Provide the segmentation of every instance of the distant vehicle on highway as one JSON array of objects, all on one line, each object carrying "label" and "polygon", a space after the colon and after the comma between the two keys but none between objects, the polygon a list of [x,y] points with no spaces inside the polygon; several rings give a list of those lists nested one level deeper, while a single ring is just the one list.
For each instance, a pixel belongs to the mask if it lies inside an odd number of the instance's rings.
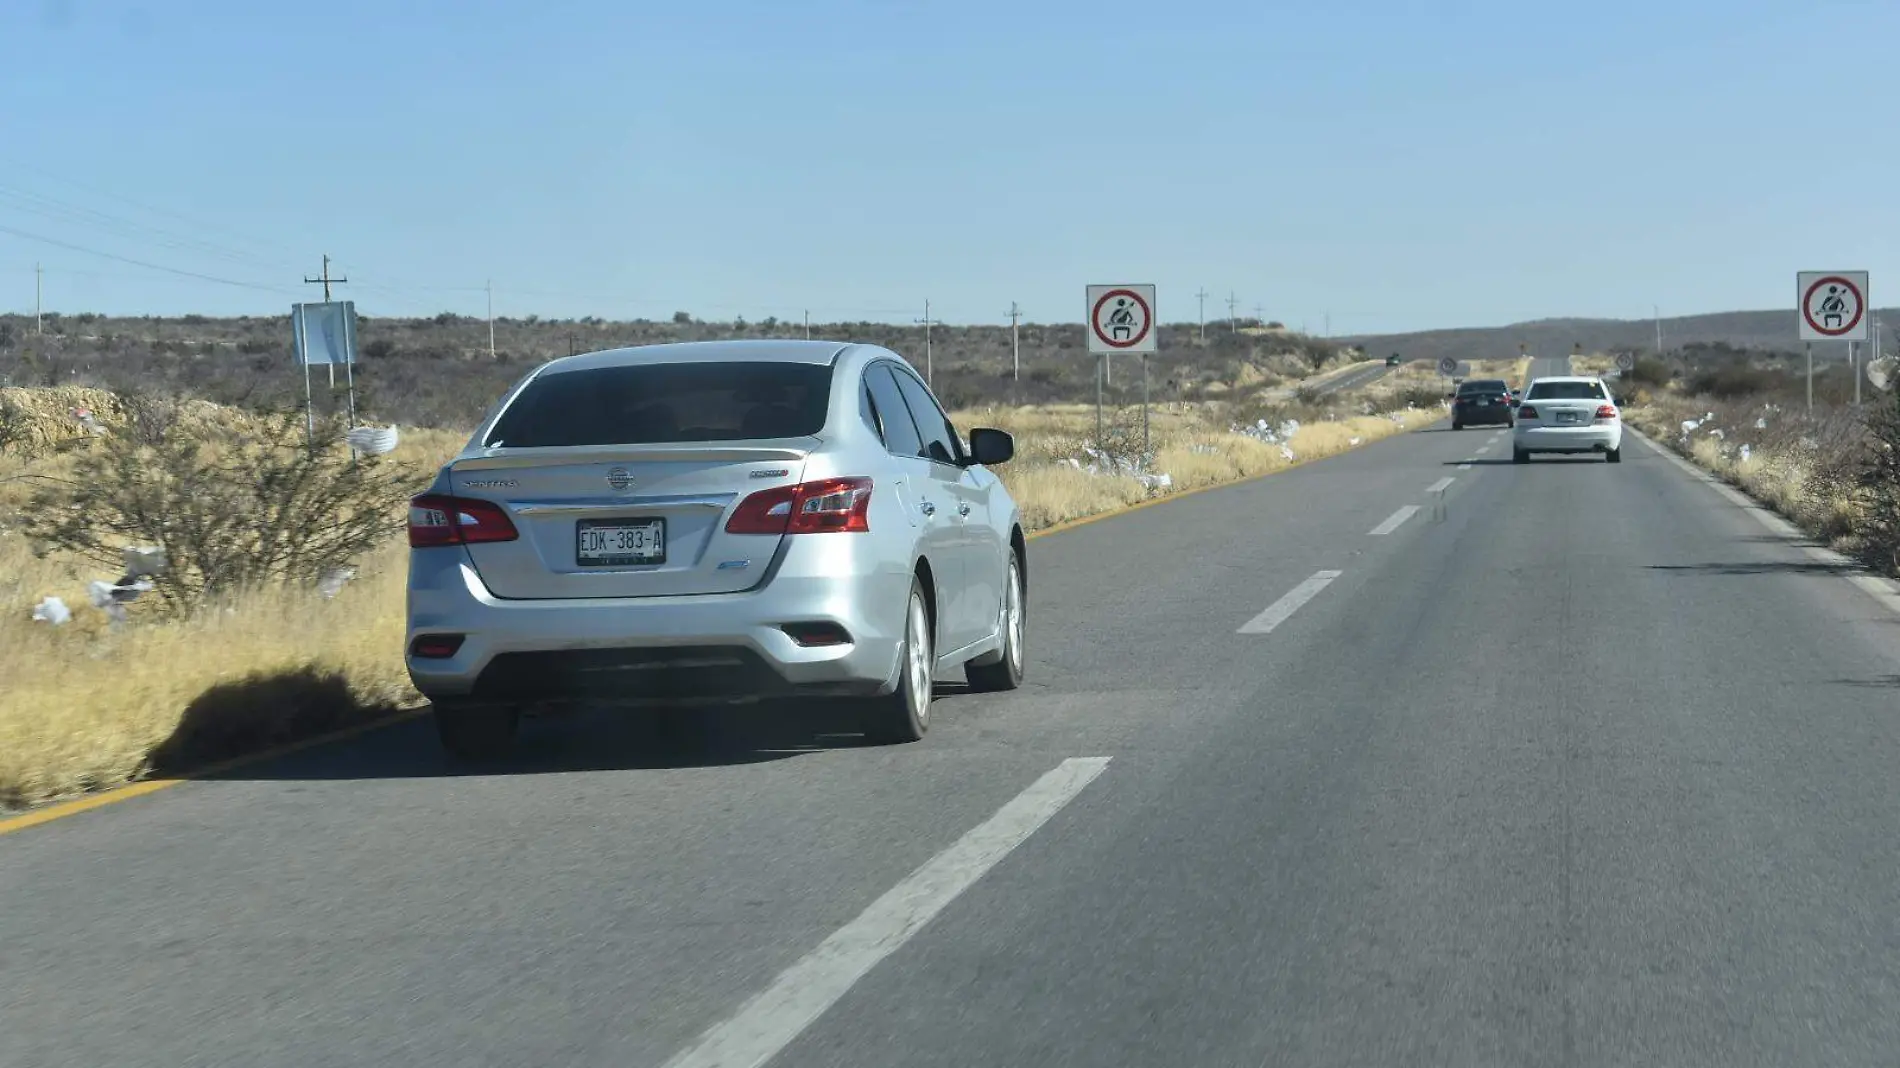
[{"label": "distant vehicle on highway", "polygon": [[1602,453],[1608,463],[1619,463],[1623,429],[1618,408],[1606,384],[1597,376],[1558,376],[1532,380],[1518,409],[1513,441],[1513,462],[1525,464],[1533,453]]},{"label": "distant vehicle on highway", "polygon": [[1514,425],[1508,383],[1501,379],[1469,379],[1461,383],[1453,393],[1452,418],[1454,430],[1461,430],[1468,425]]},{"label": "distant vehicle on highway", "polygon": [[735,340],[624,348],[554,359],[516,383],[463,449],[411,503],[406,663],[415,687],[431,699],[441,742],[455,757],[498,757],[511,745],[522,708],[543,701],[684,704],[806,694],[857,700],[865,733],[887,743],[917,740],[928,731],[932,689],[938,673],[960,667],[977,691],[1013,690],[1023,680],[1027,559],[1019,507],[990,468],[1013,458],[1013,439],[1000,429],[974,429],[966,445],[924,381],[895,353],[877,346],[815,341]]},{"label": "distant vehicle on highway", "polygon": [[1401,362],[1401,358],[1399,354],[1395,353],[1387,357],[1385,362],[1386,366],[1391,367],[1399,366]]}]

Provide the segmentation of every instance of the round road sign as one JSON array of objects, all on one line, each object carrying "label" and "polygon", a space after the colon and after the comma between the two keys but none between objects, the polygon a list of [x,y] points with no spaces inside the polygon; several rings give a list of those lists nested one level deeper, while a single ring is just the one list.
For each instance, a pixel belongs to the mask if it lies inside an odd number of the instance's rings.
[{"label": "round road sign", "polygon": [[1444,356],[1438,361],[1437,366],[1440,373],[1447,376],[1451,376],[1456,374],[1459,365],[1456,359],[1449,356]]},{"label": "round road sign", "polygon": [[1091,328],[1098,340],[1111,348],[1124,349],[1135,347],[1145,339],[1152,328],[1152,311],[1140,294],[1131,289],[1120,288],[1108,291],[1099,298],[1091,310]]},{"label": "round road sign", "polygon": [[1857,328],[1865,312],[1863,295],[1851,279],[1838,275],[1828,275],[1814,281],[1802,296],[1802,313],[1809,328],[1824,336],[1833,337],[1845,336]]},{"label": "round road sign", "polygon": [[1620,353],[1616,359],[1616,365],[1619,370],[1627,372],[1634,368],[1636,361],[1634,355],[1630,353]]}]

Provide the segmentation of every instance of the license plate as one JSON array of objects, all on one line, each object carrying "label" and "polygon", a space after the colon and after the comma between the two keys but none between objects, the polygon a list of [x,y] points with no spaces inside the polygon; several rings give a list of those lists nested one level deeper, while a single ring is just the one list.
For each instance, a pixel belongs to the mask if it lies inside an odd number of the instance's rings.
[{"label": "license plate", "polygon": [[576,564],[585,567],[606,567],[664,564],[666,552],[665,520],[661,519],[605,519],[601,520],[580,520],[577,525]]},{"label": "license plate", "polygon": [[1579,421],[1576,413],[1570,412],[1558,412],[1556,422],[1563,424],[1573,424]]}]

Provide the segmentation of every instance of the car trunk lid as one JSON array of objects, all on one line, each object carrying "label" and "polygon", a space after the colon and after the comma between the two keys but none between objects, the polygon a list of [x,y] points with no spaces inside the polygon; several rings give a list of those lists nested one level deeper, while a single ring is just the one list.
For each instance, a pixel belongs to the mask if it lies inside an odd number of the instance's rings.
[{"label": "car trunk lid", "polygon": [[757,585],[783,536],[726,534],[725,521],[738,502],[753,491],[799,482],[816,438],[733,443],[693,443],[492,449],[454,461],[449,472],[454,495],[495,501],[505,509],[520,535],[514,540],[470,544],[466,549],[485,586],[496,596],[511,599],[655,597],[738,592]]}]

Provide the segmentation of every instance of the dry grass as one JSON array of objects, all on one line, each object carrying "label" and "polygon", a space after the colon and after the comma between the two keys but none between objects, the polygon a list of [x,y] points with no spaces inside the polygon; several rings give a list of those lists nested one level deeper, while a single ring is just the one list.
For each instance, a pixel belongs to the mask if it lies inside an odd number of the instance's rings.
[{"label": "dry grass", "polygon": [[[110,424],[120,415],[107,398],[74,391],[7,391],[16,422],[27,412],[30,449],[0,450],[0,680],[0,806],[28,805],[175,770],[343,725],[419,700],[408,684],[401,657],[406,546],[398,539],[363,563],[357,579],[328,601],[313,591],[281,590],[188,622],[161,622],[144,602],[133,604],[131,624],[114,631],[86,601],[85,583],[103,576],[67,558],[37,556],[14,526],[36,480],[62,477],[71,461],[52,446],[82,436],[67,410],[87,406]],[[1027,526],[1036,529],[1111,510],[1159,495],[1259,475],[1290,466],[1279,446],[1229,432],[1218,406],[1156,405],[1151,415],[1155,468],[1172,476],[1172,487],[1160,492],[1127,475],[1093,475],[1061,463],[1094,442],[1094,408],[1076,405],[961,412],[957,424],[999,426],[1018,435],[1018,460],[998,470],[1024,509]],[[1299,462],[1332,455],[1442,417],[1431,409],[1305,424],[1288,443]],[[434,468],[462,445],[461,434],[404,429],[399,455]],[[31,607],[47,595],[60,596],[75,613],[72,622],[57,628],[30,619]],[[1131,425],[1127,411],[1114,415],[1118,429]]]},{"label": "dry grass", "polygon": [[[1851,429],[1851,415],[1833,412],[1811,421],[1770,402],[1720,402],[1706,397],[1686,397],[1670,391],[1645,392],[1639,406],[1625,408],[1625,421],[1660,444],[1678,453],[1796,524],[1807,533],[1846,552],[1855,552],[1855,532],[1860,524],[1860,508],[1845,486],[1825,476]],[[1697,425],[1685,431],[1688,421]]]},{"label": "dry grass", "polygon": [[[24,460],[16,454],[0,454],[0,680],[0,806],[28,804],[67,794],[117,785],[157,770],[209,760],[347,723],[414,699],[402,667],[404,544],[396,540],[363,564],[356,579],[330,601],[313,591],[285,590],[248,598],[235,609],[183,623],[154,621],[143,602],[131,605],[132,623],[115,632],[88,602],[84,587],[90,579],[116,579],[69,558],[38,556],[10,520],[24,504],[35,478],[60,477],[70,464],[60,455]],[[409,431],[398,454],[437,464],[461,445],[460,437],[435,431]],[[57,629],[30,617],[31,608],[46,596],[59,596],[73,612],[73,621]]]}]

